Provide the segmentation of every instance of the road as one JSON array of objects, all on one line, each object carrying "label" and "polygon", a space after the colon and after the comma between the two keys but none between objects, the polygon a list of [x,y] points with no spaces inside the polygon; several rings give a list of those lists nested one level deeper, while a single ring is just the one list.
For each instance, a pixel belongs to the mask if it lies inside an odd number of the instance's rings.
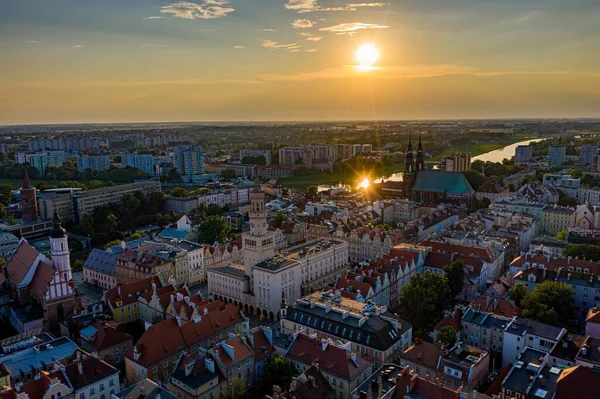
[{"label": "road", "polygon": [[77,290],[85,294],[84,303],[88,304],[97,302],[101,300],[103,295],[103,289],[83,282],[83,271],[73,272],[73,277]]}]

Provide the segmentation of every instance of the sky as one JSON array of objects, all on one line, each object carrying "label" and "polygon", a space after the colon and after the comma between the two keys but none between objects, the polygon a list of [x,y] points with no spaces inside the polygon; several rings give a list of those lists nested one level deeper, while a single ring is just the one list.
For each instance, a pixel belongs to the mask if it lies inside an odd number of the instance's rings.
[{"label": "sky", "polygon": [[[600,117],[600,57],[599,0],[205,0],[183,1],[127,0],[0,0],[0,124],[202,121],[288,121],[564,117]],[[381,52],[376,66],[367,70],[356,68],[355,50],[368,42]]]}]

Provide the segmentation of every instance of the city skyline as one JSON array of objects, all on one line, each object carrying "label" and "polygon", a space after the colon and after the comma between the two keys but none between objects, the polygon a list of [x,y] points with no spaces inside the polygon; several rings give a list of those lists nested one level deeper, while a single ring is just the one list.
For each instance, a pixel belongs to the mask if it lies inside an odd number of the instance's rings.
[{"label": "city skyline", "polygon": [[[0,2],[0,86],[0,124],[214,121],[267,121],[524,118],[600,117],[600,56],[594,49],[600,46],[600,35],[595,26],[600,4],[589,0],[568,1],[551,0],[503,1],[397,1],[280,0],[110,1],[84,6],[73,0]],[[371,69],[356,68],[355,51],[366,43],[375,46],[381,55]]]}]

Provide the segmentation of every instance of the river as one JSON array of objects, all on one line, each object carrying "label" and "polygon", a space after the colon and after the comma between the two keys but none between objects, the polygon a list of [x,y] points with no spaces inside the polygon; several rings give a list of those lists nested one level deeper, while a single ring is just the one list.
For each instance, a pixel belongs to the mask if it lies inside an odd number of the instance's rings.
[{"label": "river", "polygon": [[[503,159],[514,156],[516,147],[520,145],[526,145],[532,142],[538,142],[546,139],[544,138],[538,138],[536,139],[530,139],[512,144],[474,157],[472,160],[477,160],[495,162],[502,162]],[[400,172],[385,176],[378,176],[372,181],[375,183],[380,183],[384,181],[403,181],[403,173]],[[325,185],[319,185],[319,191],[329,190],[333,186]],[[333,187],[343,187],[347,188],[348,187],[340,184]]]}]

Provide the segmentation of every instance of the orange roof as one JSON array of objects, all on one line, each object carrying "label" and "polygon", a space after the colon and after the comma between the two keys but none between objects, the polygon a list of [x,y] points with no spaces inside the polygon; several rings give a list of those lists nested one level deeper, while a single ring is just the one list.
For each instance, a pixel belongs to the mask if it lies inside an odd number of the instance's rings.
[{"label": "orange roof", "polygon": [[233,358],[229,355],[228,351],[224,349],[223,345],[220,344],[216,345],[216,350],[221,361],[227,367],[244,359],[250,357],[254,356],[254,354],[250,348],[243,342],[241,341],[239,337],[234,337],[224,342],[225,344],[231,346],[233,349]]},{"label": "orange roof", "polygon": [[19,285],[25,277],[34,263],[39,254],[40,253],[25,240],[21,240],[16,250],[11,257],[6,265],[6,271],[10,282],[15,285]]},{"label": "orange roof", "polygon": [[600,308],[595,307],[590,309],[589,310],[586,318],[586,322],[595,323],[600,323]]},{"label": "orange roof", "polygon": [[290,357],[306,364],[311,365],[318,362],[320,368],[328,373],[335,374],[344,378],[347,380],[351,380],[366,369],[370,367],[372,363],[356,355],[356,363],[351,358],[351,353],[328,342],[325,350],[322,349],[324,345],[321,340],[316,339],[303,334],[298,334],[289,348],[286,357]]},{"label": "orange roof", "polygon": [[401,355],[403,359],[404,358],[411,361],[432,369],[436,369],[438,360],[441,354],[441,348],[437,345],[431,343],[425,342],[418,340]]},{"label": "orange roof", "polygon": [[487,312],[506,317],[511,317],[520,315],[520,310],[518,306],[513,305],[505,299],[482,295],[470,303],[470,306],[476,309],[477,308],[483,309]]},{"label": "orange roof", "polygon": [[600,377],[600,372],[590,368],[578,365],[564,370],[558,378],[555,399],[598,399],[598,387],[597,382]]},{"label": "orange roof", "polygon": [[123,305],[137,302],[138,296],[143,295],[148,301],[152,294],[152,282],[158,287],[157,294],[162,287],[162,282],[158,276],[154,276],[131,283],[122,285],[116,288],[109,289],[107,292],[107,297],[110,303],[113,308],[120,307],[115,304],[118,300],[122,301]]},{"label": "orange roof", "polygon": [[262,328],[259,327],[257,331],[251,332],[250,331],[250,335],[252,335],[253,339],[248,341],[254,353],[254,359],[255,363],[260,361],[265,357],[275,352],[275,348],[269,341],[264,332]]}]

